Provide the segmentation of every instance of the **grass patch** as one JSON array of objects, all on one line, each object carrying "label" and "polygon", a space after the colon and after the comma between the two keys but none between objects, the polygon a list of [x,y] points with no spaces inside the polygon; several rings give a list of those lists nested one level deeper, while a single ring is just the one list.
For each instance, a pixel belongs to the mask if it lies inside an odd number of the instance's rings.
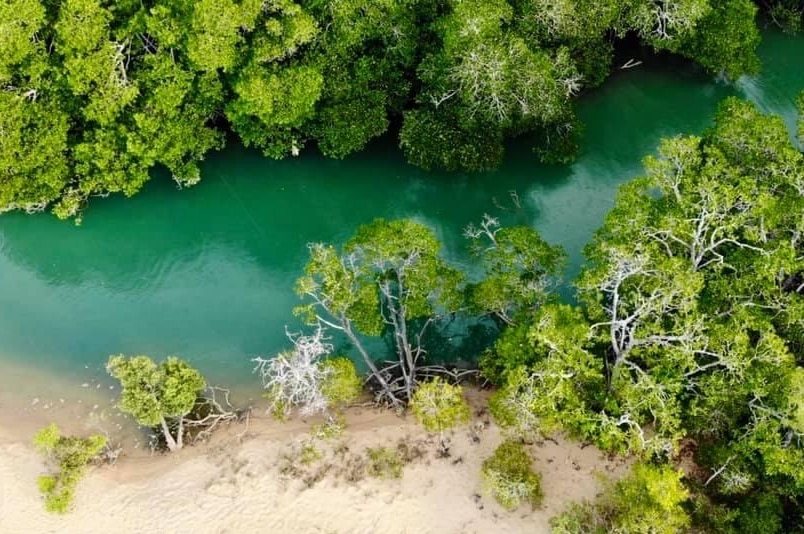
[{"label": "grass patch", "polygon": [[402,452],[397,449],[393,449],[389,447],[366,448],[366,455],[368,459],[367,467],[367,471],[370,476],[383,479],[396,479],[401,478],[405,462]]}]

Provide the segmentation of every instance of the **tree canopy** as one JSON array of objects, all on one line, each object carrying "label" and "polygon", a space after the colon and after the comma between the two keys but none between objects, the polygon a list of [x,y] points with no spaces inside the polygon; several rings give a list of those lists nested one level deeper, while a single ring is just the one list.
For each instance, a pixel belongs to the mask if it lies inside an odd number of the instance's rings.
[{"label": "tree canopy", "polygon": [[122,388],[119,406],[123,412],[131,414],[139,424],[160,430],[169,450],[173,451],[182,448],[184,433],[184,417],[192,411],[200,394],[207,386],[203,376],[186,362],[172,356],[158,364],[147,356],[137,356],[129,357],[118,355],[109,358],[107,369],[111,376],[120,381]]},{"label": "tree canopy", "polygon": [[[707,473],[699,482],[708,510],[730,507],[748,510],[757,505],[757,495],[778,517],[801,498],[804,487],[804,436],[801,418],[804,333],[804,156],[792,143],[782,118],[764,115],[747,102],[728,98],[717,113],[714,126],[702,135],[664,139],[656,156],[645,158],[645,174],[622,187],[612,211],[586,250],[588,263],[576,282],[579,305],[548,303],[532,313],[526,327],[510,329],[498,341],[497,357],[519,352],[510,362],[490,366],[502,388],[492,401],[492,411],[502,424],[521,434],[546,433],[561,429],[608,450],[625,451],[666,461],[675,458],[683,447],[692,448],[697,465]],[[749,515],[736,514],[723,521],[739,532],[749,531]]]},{"label": "tree canopy", "polygon": [[296,155],[313,143],[327,156],[340,158],[359,150],[394,124],[400,125],[399,142],[409,161],[421,166],[474,171],[496,167],[503,155],[505,138],[536,131],[545,142],[534,148],[547,161],[565,161],[578,146],[580,127],[572,109],[573,96],[602,82],[610,71],[615,46],[628,35],[637,35],[641,46],[686,56],[710,71],[734,78],[757,69],[755,7],[750,0],[557,0],[268,0],[204,0],[190,3],[166,0],[109,4],[98,0],[7,0],[0,7],[0,211],[52,209],[59,217],[78,217],[91,197],[138,193],[157,168],[166,169],[180,188],[200,181],[199,164],[210,151],[222,147],[226,132],[276,158]]}]

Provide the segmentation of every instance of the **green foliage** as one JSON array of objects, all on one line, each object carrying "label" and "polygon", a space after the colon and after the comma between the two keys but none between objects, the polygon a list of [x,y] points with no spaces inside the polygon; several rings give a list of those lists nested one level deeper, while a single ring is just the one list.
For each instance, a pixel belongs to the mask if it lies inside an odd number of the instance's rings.
[{"label": "green foliage", "polygon": [[804,90],[799,95],[797,102],[799,115],[798,120],[798,139],[800,144],[804,143]]},{"label": "green foliage", "polygon": [[[417,363],[423,350],[420,344],[424,329],[441,315],[459,310],[463,299],[463,278],[461,273],[447,264],[440,256],[441,244],[429,228],[410,219],[389,221],[379,219],[361,226],[340,252],[330,245],[314,244],[310,246],[310,260],[305,269],[306,274],[296,282],[296,293],[308,302],[294,311],[312,325],[321,318],[344,332],[360,352],[374,379],[380,382],[382,394],[398,405],[400,395],[409,400],[415,388]],[[392,332],[399,363],[405,370],[405,380],[399,391],[394,391],[378,371],[373,360],[363,346],[358,335],[381,336],[387,330]],[[424,325],[416,329],[415,320]]]},{"label": "green foliage", "polygon": [[602,496],[594,503],[586,502],[579,504],[572,504],[567,511],[551,519],[552,532],[556,534],[604,534],[612,532],[620,532],[632,534],[673,534],[684,531],[689,525],[689,518],[683,506],[688,497],[688,492],[681,481],[681,473],[667,466],[656,467],[648,464],[637,464],[630,475],[614,484],[608,484]]},{"label": "green foliage", "polygon": [[470,409],[463,396],[463,391],[461,385],[453,385],[438,377],[429,382],[419,385],[415,391],[411,400],[410,405],[415,418],[428,432],[436,432],[441,433],[458,425],[468,423],[470,416]]},{"label": "green foliage", "polygon": [[491,457],[487,458],[482,465],[482,473],[484,484],[488,492],[504,507],[509,510],[514,510],[524,503],[529,503],[534,507],[539,505],[542,499],[541,480],[541,475],[533,471],[530,457],[522,444],[515,441],[505,441],[497,447]]},{"label": "green foliage", "polygon": [[321,384],[321,392],[327,400],[329,405],[336,408],[345,406],[357,400],[363,391],[363,380],[358,374],[354,364],[348,357],[338,357],[325,360],[321,364],[324,378]]},{"label": "green foliage", "polygon": [[34,448],[46,458],[47,462],[57,469],[56,474],[40,476],[37,481],[38,489],[43,494],[46,511],[56,513],[66,513],[72,504],[76,487],[85,474],[87,464],[99,454],[106,444],[106,437],[99,435],[94,435],[87,438],[67,437],[61,435],[58,428],[54,423],[37,432],[33,440]]},{"label": "green foliage", "polygon": [[414,109],[405,112],[403,125],[400,132],[400,146],[409,162],[426,169],[439,168],[452,171],[462,169],[481,171],[494,169],[501,163],[504,151],[503,143],[504,139],[502,132],[493,129],[485,130],[480,126],[469,128],[462,127],[455,116],[446,111],[433,112],[425,110]]},{"label": "green foliage", "polygon": [[310,442],[305,442],[301,448],[299,459],[303,465],[309,465],[317,461],[322,458],[322,453],[315,447],[314,443]]},{"label": "green foliage", "polygon": [[404,465],[404,460],[399,450],[387,447],[366,448],[366,454],[368,461],[366,469],[369,475],[376,478],[387,479],[397,479],[402,477]]},{"label": "green foliage", "polygon": [[774,23],[787,33],[797,33],[801,31],[804,17],[804,4],[799,0],[776,0],[770,3],[770,7],[767,11],[768,15]]},{"label": "green foliage", "polygon": [[[490,401],[493,415],[513,435],[546,434],[560,429],[606,450],[637,453],[646,457],[673,457],[683,439],[696,441],[696,465],[714,477],[703,489],[717,508],[750,509],[753,495],[765,492],[782,504],[782,510],[794,509],[804,487],[801,396],[804,373],[798,353],[802,344],[802,254],[804,155],[792,145],[784,122],[736,99],[728,99],[719,110],[713,127],[699,137],[678,137],[662,141],[658,155],[645,159],[645,175],[623,186],[614,207],[586,251],[588,261],[577,282],[579,307],[546,303],[528,318],[528,324],[505,333],[483,361],[483,370],[503,385]],[[723,520],[730,525],[743,524],[749,517],[738,515]],[[766,506],[770,518],[779,507]]]},{"label": "green foliage", "polygon": [[[312,141],[327,156],[341,158],[360,149],[401,119],[400,146],[412,164],[456,170],[487,170],[500,164],[506,139],[529,131],[537,134],[536,152],[543,161],[567,162],[577,150],[581,128],[573,112],[572,98],[585,88],[598,86],[610,72],[614,40],[631,33],[648,46],[687,56],[711,71],[734,78],[757,69],[755,8],[750,0],[681,0],[673,2],[638,0],[460,0],[223,0],[130,2],[7,0],[0,5],[0,123],[0,210],[52,211],[60,217],[78,217],[91,197],[113,194],[133,195],[140,191],[156,167],[165,167],[182,188],[200,181],[199,164],[209,151],[222,147],[225,132],[234,132],[244,143],[276,158],[296,155]],[[792,0],[776,0],[768,10],[778,23],[793,29],[799,8]]]},{"label": "green foliage", "polygon": [[696,31],[683,40],[677,51],[684,55],[693,59],[711,72],[724,74],[731,80],[737,79],[740,75],[756,73],[760,66],[755,51],[761,39],[755,21],[758,7],[750,0],[720,0],[711,3],[711,10],[697,24]]},{"label": "green foliage", "polygon": [[57,101],[40,98],[33,101],[21,91],[0,91],[0,130],[4,133],[0,138],[0,211],[7,209],[42,210],[50,203],[58,199],[69,181],[67,175],[69,167],[67,156],[68,116],[61,111]]},{"label": "green foliage", "polygon": [[40,47],[34,38],[36,33],[44,26],[46,13],[44,8],[38,0],[8,0],[0,4],[0,55],[0,83],[5,83],[12,80],[19,66],[38,52]]},{"label": "green foliage", "polygon": [[[498,354],[498,368],[503,369],[498,376],[505,379],[504,385],[490,398],[490,410],[496,421],[505,429],[515,435],[530,438],[562,429],[583,440],[594,439],[599,429],[595,415],[590,413],[590,405],[605,389],[599,363],[587,347],[588,332],[581,309],[561,304],[547,304],[534,316],[528,328],[522,328],[522,333],[517,335],[518,343],[510,345],[506,338],[511,330],[506,331],[495,346]],[[508,359],[510,353],[518,354],[516,358]]]},{"label": "green foliage", "polygon": [[[161,428],[169,449],[173,450],[182,446],[182,418],[191,412],[199,395],[207,386],[202,374],[184,361],[172,356],[158,364],[147,356],[137,356],[129,357],[119,355],[110,357],[106,367],[109,374],[120,381],[122,388],[119,406],[122,411],[132,415],[139,424],[152,428]],[[168,422],[171,418],[179,421],[179,428],[175,437],[169,431]]]},{"label": "green foliage", "polygon": [[519,321],[503,329],[493,346],[485,350],[479,357],[478,366],[484,378],[488,380],[495,385],[502,386],[505,382],[506,376],[515,369],[533,364],[538,359],[528,343],[528,334],[531,329],[528,316],[522,316]]},{"label": "green foliage", "polygon": [[490,313],[510,325],[515,314],[534,311],[548,299],[566,257],[561,247],[552,247],[544,241],[536,230],[522,226],[501,228],[495,219],[486,215],[480,229],[470,225],[465,232],[471,238],[471,248],[481,260],[486,273],[481,281],[469,287],[469,300],[475,311]]}]

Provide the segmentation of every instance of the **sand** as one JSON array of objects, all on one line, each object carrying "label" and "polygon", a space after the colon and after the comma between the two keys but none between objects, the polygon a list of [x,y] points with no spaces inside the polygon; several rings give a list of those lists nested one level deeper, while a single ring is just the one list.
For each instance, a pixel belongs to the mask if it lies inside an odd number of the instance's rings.
[{"label": "sand", "polygon": [[[339,439],[310,441],[313,420],[278,423],[257,409],[247,425],[235,424],[215,434],[210,440],[169,455],[151,454],[133,423],[118,416],[109,403],[109,394],[94,387],[83,387],[71,402],[15,396],[15,401],[0,393],[0,534],[76,533],[92,534],[160,532],[168,534],[315,533],[548,533],[548,520],[571,501],[594,498],[599,489],[597,472],[617,477],[626,469],[622,462],[610,462],[598,450],[559,438],[530,446],[535,469],[542,474],[545,499],[537,510],[525,505],[512,513],[503,509],[481,488],[480,465],[503,439],[500,431],[483,411],[484,394],[473,392],[471,401],[477,413],[471,424],[450,434],[450,458],[437,458],[437,440],[423,432],[411,419],[371,408],[354,408],[347,413],[348,429]],[[64,517],[45,513],[36,486],[36,478],[47,469],[29,443],[34,431],[53,420],[72,433],[83,434],[101,429],[125,445],[125,453],[115,465],[92,468],[78,489],[73,509]],[[401,440],[424,454],[405,466],[402,479],[382,480],[368,477],[350,482],[346,465],[364,456],[366,447],[396,446]],[[297,457],[302,443],[311,442],[324,458],[305,466]]]}]

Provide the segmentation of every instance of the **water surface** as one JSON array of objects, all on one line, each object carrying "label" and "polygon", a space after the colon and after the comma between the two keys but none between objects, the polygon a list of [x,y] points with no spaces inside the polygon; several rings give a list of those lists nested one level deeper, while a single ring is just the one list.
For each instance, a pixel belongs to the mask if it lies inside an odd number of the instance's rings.
[{"label": "water surface", "polygon": [[[795,96],[804,86],[804,39],[767,32],[761,50],[764,73],[729,84],[709,78],[693,67],[656,68],[649,65],[617,73],[601,88],[581,98],[577,108],[586,128],[582,154],[572,166],[540,166],[525,139],[512,142],[503,166],[495,172],[475,175],[424,172],[405,163],[391,138],[379,140],[362,153],[343,161],[328,160],[311,151],[295,159],[272,161],[234,144],[204,163],[201,185],[179,192],[168,179],[155,179],[143,193],[131,199],[113,198],[93,202],[80,228],[47,215],[6,214],[0,218],[0,362],[15,362],[50,370],[78,383],[103,374],[102,367],[109,353],[179,355],[195,362],[214,383],[254,384],[249,357],[260,354],[271,354],[287,346],[283,326],[295,324],[290,311],[298,302],[291,288],[306,259],[306,243],[313,241],[343,242],[360,225],[378,217],[413,217],[431,226],[444,241],[447,255],[455,262],[468,265],[461,229],[487,212],[501,217],[506,223],[534,225],[548,241],[565,246],[570,258],[566,278],[571,280],[581,264],[581,250],[612,204],[618,185],[640,173],[642,156],[654,151],[661,136],[700,132],[710,123],[718,102],[732,94],[750,99],[766,111],[782,114],[792,128],[795,123]],[[0,388],[11,390],[20,385],[0,377]]]}]

